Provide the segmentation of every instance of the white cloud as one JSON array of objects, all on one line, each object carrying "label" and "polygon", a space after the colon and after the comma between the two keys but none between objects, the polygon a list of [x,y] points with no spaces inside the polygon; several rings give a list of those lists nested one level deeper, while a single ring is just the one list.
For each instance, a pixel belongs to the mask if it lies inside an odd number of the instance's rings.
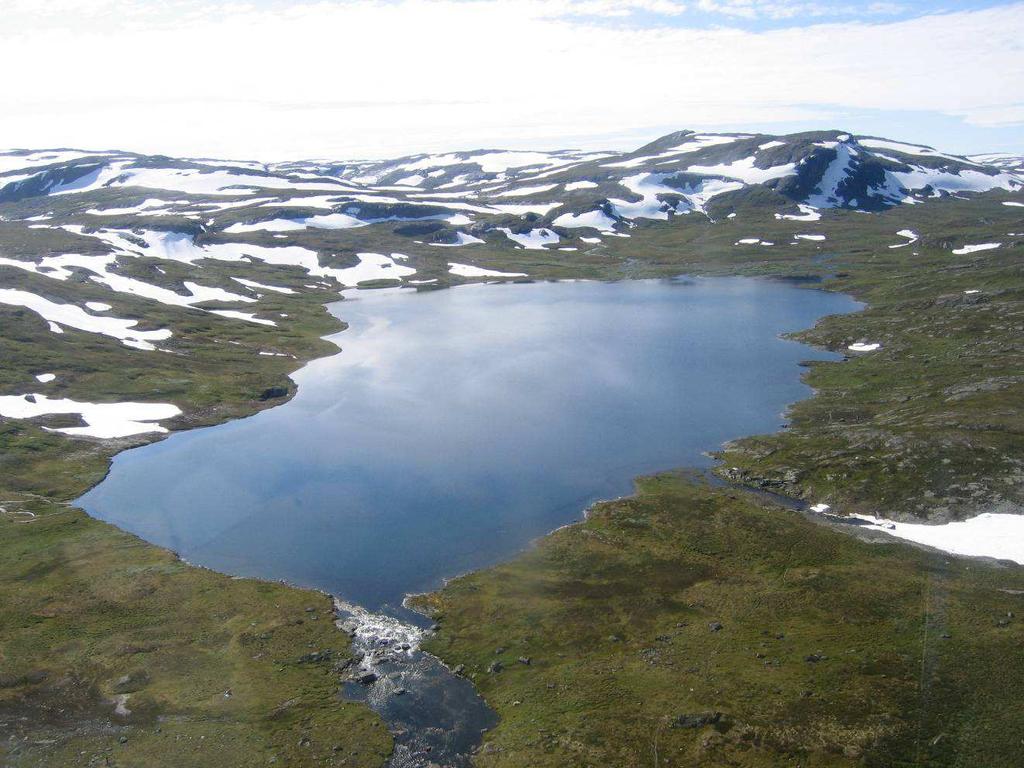
[{"label": "white cloud", "polygon": [[[881,24],[853,22],[755,32],[732,29],[690,29],[679,26],[682,4],[658,0],[550,0],[477,0],[320,1],[286,5],[228,5],[176,0],[163,4],[106,0],[14,0],[0,31],[0,69],[22,73],[5,81],[4,108],[0,113],[0,146],[63,146],[116,147],[169,154],[267,158],[381,156],[415,151],[497,146],[588,144],[588,137],[641,133],[652,126],[687,127],[728,123],[825,122],[837,110],[937,110],[983,124],[1019,120],[1024,93],[1024,56],[1020,55],[1019,29],[1024,28],[1024,4]],[[718,9],[781,14],[810,2],[713,0]],[[627,11],[659,15],[642,25],[608,21]]]},{"label": "white cloud", "polygon": [[963,118],[968,124],[982,126],[1011,126],[1024,124],[1024,104],[1006,104],[1002,105],[978,107],[968,110],[953,110],[952,113]]},{"label": "white cloud", "polygon": [[891,2],[873,2],[864,6],[847,2],[839,3],[830,3],[816,0],[697,0],[696,7],[700,11],[745,19],[765,18],[775,20],[829,17],[835,18],[888,15],[895,15],[905,10],[902,5]]}]

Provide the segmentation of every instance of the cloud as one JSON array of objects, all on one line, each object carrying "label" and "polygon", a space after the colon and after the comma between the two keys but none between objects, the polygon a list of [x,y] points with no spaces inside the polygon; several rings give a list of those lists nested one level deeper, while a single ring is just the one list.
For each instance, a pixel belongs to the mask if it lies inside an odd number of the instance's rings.
[{"label": "cloud", "polygon": [[953,110],[952,114],[961,117],[970,125],[989,127],[1014,126],[1024,125],[1024,103],[992,106],[984,106],[965,111]]},{"label": "cloud", "polygon": [[816,19],[823,17],[837,18],[888,15],[894,15],[905,11],[904,5],[891,2],[874,2],[864,6],[847,2],[839,3],[799,0],[697,0],[695,7],[702,12],[718,14],[743,19],[756,19],[765,18],[773,20]]},{"label": "cloud", "polygon": [[[827,120],[838,110],[934,110],[979,121],[1012,118],[1024,100],[1024,66],[1018,31],[1024,27],[1024,4],[885,23],[846,22],[756,32],[730,28],[690,29],[666,21],[624,26],[604,21],[623,9],[652,14],[664,1],[448,0],[375,2],[371,0],[241,5],[177,0],[161,5],[93,0],[52,0],[44,5],[19,0],[0,31],[0,70],[20,73],[5,80],[4,108],[0,113],[0,146],[110,146],[174,154],[240,157],[374,156],[459,147],[580,143],[612,133],[631,135],[650,127]],[[759,9],[793,3],[746,3]]]}]

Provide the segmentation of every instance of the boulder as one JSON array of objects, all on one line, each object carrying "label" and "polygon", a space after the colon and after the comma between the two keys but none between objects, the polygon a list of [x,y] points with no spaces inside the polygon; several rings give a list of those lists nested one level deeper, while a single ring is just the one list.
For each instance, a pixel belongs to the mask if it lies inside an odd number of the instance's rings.
[{"label": "boulder", "polygon": [[719,712],[704,712],[706,713],[684,714],[678,715],[672,723],[672,728],[694,729],[716,724],[721,720],[722,714]]},{"label": "boulder", "polygon": [[286,397],[288,394],[288,388],[284,386],[274,386],[264,389],[259,398],[260,401],[266,401],[270,399],[276,399]]}]

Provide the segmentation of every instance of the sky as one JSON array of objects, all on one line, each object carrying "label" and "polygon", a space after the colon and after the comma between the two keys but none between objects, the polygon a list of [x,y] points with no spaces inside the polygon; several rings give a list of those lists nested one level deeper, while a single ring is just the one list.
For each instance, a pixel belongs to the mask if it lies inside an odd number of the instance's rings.
[{"label": "sky", "polygon": [[847,0],[346,0],[4,0],[4,22],[0,27],[0,71],[5,73],[0,113],[0,147],[118,149],[177,156],[272,160],[320,158],[366,159],[474,148],[553,149],[629,149],[674,130],[785,132],[832,128],[911,141],[958,153],[1024,152],[1024,2],[905,0],[854,2]]}]

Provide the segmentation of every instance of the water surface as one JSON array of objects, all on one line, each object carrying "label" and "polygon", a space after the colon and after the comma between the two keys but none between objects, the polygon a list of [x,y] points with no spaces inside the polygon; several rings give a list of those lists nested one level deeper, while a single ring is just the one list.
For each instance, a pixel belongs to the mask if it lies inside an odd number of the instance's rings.
[{"label": "water surface", "polygon": [[243,420],[182,433],[117,456],[107,479],[79,500],[87,512],[221,572],[278,579],[327,590],[373,611],[398,609],[405,594],[437,587],[442,579],[505,559],[540,535],[577,518],[591,501],[629,493],[635,475],[680,466],[707,466],[705,452],[734,437],[778,429],[785,405],[810,394],[799,378],[798,361],[834,357],[778,336],[810,326],[824,314],[853,311],[858,305],[847,297],[765,280],[724,279],[495,285],[416,293],[410,290],[355,292],[329,309],[351,327],[334,337],[342,352],[311,363],[294,375],[300,390],[291,402]]}]

